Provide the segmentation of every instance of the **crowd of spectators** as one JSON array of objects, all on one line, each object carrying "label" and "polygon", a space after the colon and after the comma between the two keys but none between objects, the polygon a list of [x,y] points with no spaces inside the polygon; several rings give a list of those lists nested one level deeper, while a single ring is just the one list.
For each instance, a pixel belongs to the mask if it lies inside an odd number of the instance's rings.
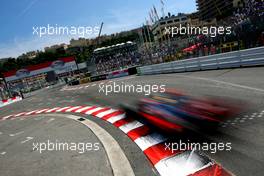
[{"label": "crowd of spectators", "polygon": [[245,23],[243,22],[248,22],[250,21],[250,17],[259,17],[264,15],[264,5],[263,0],[246,0],[243,5],[238,8],[237,9],[234,13],[234,16],[232,18],[235,26],[238,25]]},{"label": "crowd of spectators", "polygon": [[104,74],[113,71],[119,70],[133,66],[139,64],[139,60],[140,58],[139,54],[135,51],[121,51],[117,53],[111,53],[113,54],[108,53],[107,55],[100,55],[96,56],[95,60],[96,66],[96,73],[99,74]]},{"label": "crowd of spectators", "polygon": [[[183,45],[178,47],[179,43],[175,44],[166,41],[162,44],[152,44],[152,46],[141,46],[141,51],[122,51],[112,54],[106,54],[96,58],[96,68],[97,74],[101,74],[117,70],[123,69],[123,68],[135,65],[144,65],[161,63],[174,60],[205,56],[226,52],[254,47],[262,46],[264,43],[263,25],[257,23],[263,23],[264,10],[264,5],[263,0],[245,0],[243,4],[239,4],[239,6],[232,16],[229,17],[223,21],[223,25],[232,26],[232,34],[228,36],[217,36],[214,38],[203,35],[195,36],[191,36],[193,39],[189,42],[179,42]],[[186,51],[183,51],[188,48],[193,48]],[[258,20],[262,18],[262,22]],[[188,38],[185,40],[189,40],[189,36]]]}]

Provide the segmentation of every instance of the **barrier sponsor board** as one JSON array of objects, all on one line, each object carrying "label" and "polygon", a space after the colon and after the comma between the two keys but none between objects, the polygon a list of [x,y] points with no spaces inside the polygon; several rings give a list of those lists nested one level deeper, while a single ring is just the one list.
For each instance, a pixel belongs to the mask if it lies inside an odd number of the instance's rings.
[{"label": "barrier sponsor board", "polygon": [[61,58],[57,60],[52,62],[53,61],[38,64],[36,65],[29,66],[25,68],[17,70],[12,70],[4,73],[4,76],[7,82],[16,80],[24,78],[29,77],[48,72],[53,71],[57,74],[61,74],[66,73],[72,71],[74,71],[78,69],[74,57],[68,57],[64,58]]}]

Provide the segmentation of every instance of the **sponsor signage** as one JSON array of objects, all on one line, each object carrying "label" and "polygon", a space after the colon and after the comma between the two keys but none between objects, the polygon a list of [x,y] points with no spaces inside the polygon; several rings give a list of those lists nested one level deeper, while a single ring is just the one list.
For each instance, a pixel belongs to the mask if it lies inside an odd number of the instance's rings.
[{"label": "sponsor signage", "polygon": [[46,73],[52,71],[53,71],[57,74],[61,74],[77,70],[78,69],[75,61],[74,57],[65,57],[67,58],[62,58],[52,62],[47,62],[35,65],[29,66],[25,68],[22,69],[9,71],[4,73],[4,76],[7,82],[12,81],[13,81],[24,78],[34,76],[40,74]]}]

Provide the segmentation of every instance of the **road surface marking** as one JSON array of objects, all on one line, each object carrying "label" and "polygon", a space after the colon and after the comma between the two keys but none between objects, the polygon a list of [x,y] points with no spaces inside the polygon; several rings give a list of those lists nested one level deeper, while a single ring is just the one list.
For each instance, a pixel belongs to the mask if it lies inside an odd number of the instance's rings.
[{"label": "road surface marking", "polygon": [[132,130],[140,127],[144,125],[143,124],[135,120],[136,121],[133,121],[129,123],[123,125],[119,127],[125,134],[126,132],[126,134]]},{"label": "road surface marking", "polygon": [[26,115],[30,115],[38,111],[39,110],[33,110],[35,111],[31,111],[27,113],[24,114]]},{"label": "road surface marking", "polygon": [[75,111],[77,113],[79,113],[88,109],[92,107],[93,106],[88,106],[81,108]]},{"label": "road surface marking", "polygon": [[13,137],[24,133],[24,131],[19,132],[14,134],[9,134],[10,137]]},{"label": "road surface marking", "polygon": [[21,140],[21,144],[23,144],[33,139],[33,137],[27,137],[26,140],[22,141]]},{"label": "road surface marking", "polygon": [[100,113],[96,115],[97,117],[101,118],[106,115],[110,114],[117,111],[118,110],[111,109]]},{"label": "road surface marking", "polygon": [[69,106],[68,107],[64,107],[56,110],[56,112],[61,112],[70,108],[73,108]]},{"label": "road surface marking", "polygon": [[90,110],[84,113],[87,114],[92,114],[92,113],[100,110],[104,108],[101,107],[97,107],[97,108]]},{"label": "road surface marking", "polygon": [[49,123],[55,120],[56,119],[52,118],[50,119],[45,123]]},{"label": "road surface marking", "polygon": [[50,109],[44,112],[49,113],[58,109],[61,109],[58,107]]},{"label": "road surface marking", "polygon": [[43,116],[34,118],[36,120],[40,120],[46,118]]},{"label": "road surface marking", "polygon": [[125,114],[121,114],[121,115],[114,116],[108,119],[107,121],[113,124],[114,123],[117,121],[118,121],[125,118]]},{"label": "road surface marking", "polygon": [[168,139],[163,136],[157,133],[152,133],[152,134],[145,136],[143,136],[139,138],[134,141],[143,151],[149,148],[150,147],[163,142],[167,140]]},{"label": "road surface marking", "polygon": [[[161,176],[174,176],[175,174],[174,169],[180,169],[180,174],[185,172],[187,168],[183,167],[179,161],[185,160],[185,155],[176,154],[170,151],[164,151],[166,142],[168,138],[158,133],[151,133],[148,128],[137,123],[133,125],[130,118],[126,118],[125,113],[120,110],[107,114],[100,118],[113,124],[121,130],[126,133],[129,138],[133,140],[144,153],[148,158],[153,165],[159,172]],[[128,160],[127,162],[128,164],[126,168],[127,169],[121,168],[124,172],[120,173],[120,165],[123,166],[124,160],[120,160],[120,158],[116,158],[117,153],[119,157],[120,152],[121,151],[109,148],[102,142],[108,156],[111,165],[113,170],[114,175],[128,175],[135,176]],[[225,172],[229,172],[224,169],[224,168],[215,163],[209,158],[207,159],[214,163],[208,167],[208,164],[200,166],[197,168],[189,168],[188,171],[192,170],[194,174],[199,171],[204,169],[212,174],[219,169],[219,168]],[[82,113],[89,112],[95,117],[99,114],[105,111],[109,111],[109,108],[93,106],[92,107],[82,112]],[[72,115],[67,115],[68,118],[73,119],[79,122],[80,117]],[[87,123],[95,123],[87,119],[83,119],[85,120],[80,122],[84,124]],[[197,155],[198,161],[200,161],[201,157],[205,155],[201,155]],[[99,132],[96,130],[101,136],[103,132]],[[63,114],[58,114],[64,117],[66,116]],[[29,136],[26,141],[31,140]],[[113,147],[112,143],[108,146]],[[128,170],[132,170],[131,172],[127,172]],[[226,175],[230,176],[233,174],[228,174]],[[125,156],[122,157],[127,160]],[[100,141],[102,140],[97,136]],[[113,159],[114,163],[110,160]],[[95,132],[89,127],[95,134]],[[62,109],[61,107],[57,109]],[[80,109],[75,110],[75,112]],[[55,112],[54,110],[50,112]],[[53,117],[55,115],[50,115]],[[191,161],[195,163],[196,161]]]},{"label": "road surface marking", "polygon": [[17,114],[13,117],[18,117],[24,115],[26,113],[24,112]]},{"label": "road surface marking", "polygon": [[85,125],[86,126],[95,134],[102,144],[104,148],[110,163],[111,167],[112,167],[113,175],[118,176],[125,176],[123,175],[130,176],[135,176],[135,175],[129,161],[124,153],[124,152],[120,146],[114,138],[105,130],[94,122],[91,121],[87,119],[84,121],[78,121],[79,117],[80,119],[81,117],[73,115],[57,114],[55,115],[57,116],[64,117],[72,119],[77,121]]},{"label": "road surface marking", "polygon": [[82,106],[75,106],[77,107],[73,107],[66,110],[65,112],[71,112],[81,107]]},{"label": "road surface marking", "polygon": [[34,114],[39,114],[44,112],[45,111],[50,110],[48,109],[43,109],[38,111]]},{"label": "road surface marking", "polygon": [[14,115],[9,115],[4,117],[0,120],[5,120],[13,116]]}]

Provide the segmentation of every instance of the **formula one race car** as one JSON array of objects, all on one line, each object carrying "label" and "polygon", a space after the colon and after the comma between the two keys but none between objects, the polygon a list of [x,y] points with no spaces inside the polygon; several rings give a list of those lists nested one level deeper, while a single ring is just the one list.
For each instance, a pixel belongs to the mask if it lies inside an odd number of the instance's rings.
[{"label": "formula one race car", "polygon": [[232,116],[239,111],[239,108],[233,105],[227,103],[227,101],[209,98],[196,98],[189,96],[183,94],[173,90],[174,91],[167,91],[163,93],[152,95],[146,98],[141,99],[134,107],[123,105],[123,109],[125,110],[127,114],[132,113],[137,116],[139,120],[149,124],[153,126],[166,131],[167,132],[181,132],[185,130],[198,131],[205,130],[205,131],[218,129],[219,123],[223,122]]}]

